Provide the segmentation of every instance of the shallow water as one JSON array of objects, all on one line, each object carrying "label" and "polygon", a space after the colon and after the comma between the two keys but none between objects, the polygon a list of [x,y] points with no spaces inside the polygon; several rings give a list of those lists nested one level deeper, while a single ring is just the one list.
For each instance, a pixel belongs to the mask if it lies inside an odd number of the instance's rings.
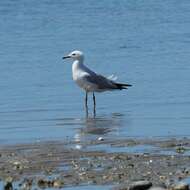
[{"label": "shallow water", "polygon": [[[68,190],[89,190],[89,188],[93,190],[99,189],[102,190],[108,190],[112,189],[112,186],[108,185],[107,186],[105,185],[99,186],[101,185],[89,185],[85,184],[87,185],[84,184],[84,185],[68,187],[58,188],[44,188],[47,190],[54,190],[58,189],[63,190],[61,189]],[[17,183],[13,183],[13,188],[20,188],[19,183],[20,182],[15,182]],[[0,188],[3,189],[5,184],[6,183],[0,182]],[[36,187],[35,185],[30,189],[33,190],[37,189],[37,185]]]},{"label": "shallow water", "polygon": [[[98,136],[109,137],[153,137],[190,136],[189,126],[190,122],[190,88],[189,84],[190,78],[189,52],[190,32],[190,0],[178,1],[159,1],[131,0],[127,1],[105,0],[100,2],[68,0],[62,1],[36,0],[26,1],[1,0],[0,5],[0,39],[1,43],[0,50],[0,90],[0,143],[10,143],[66,139],[75,139],[79,138],[84,140],[94,138]],[[62,56],[75,49],[79,49],[85,52],[86,57],[85,61],[90,67],[107,76],[111,74],[117,75],[120,81],[126,81],[133,85],[130,90],[97,94],[97,116],[94,120],[92,113],[92,99],[90,99],[90,118],[86,119],[84,107],[84,93],[73,82],[71,76],[71,62],[61,60]]]}]

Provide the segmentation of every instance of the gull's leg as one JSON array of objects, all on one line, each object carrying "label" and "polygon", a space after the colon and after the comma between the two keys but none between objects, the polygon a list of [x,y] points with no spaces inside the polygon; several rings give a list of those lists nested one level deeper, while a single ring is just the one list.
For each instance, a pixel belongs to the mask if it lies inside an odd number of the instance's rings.
[{"label": "gull's leg", "polygon": [[93,93],[93,97],[94,107],[96,107],[96,101],[94,91]]},{"label": "gull's leg", "polygon": [[94,116],[96,116],[96,101],[94,91],[93,93],[93,97],[94,109]]},{"label": "gull's leg", "polygon": [[88,99],[88,92],[86,90],[85,103],[86,115],[87,118],[88,116],[88,103],[87,105]]},{"label": "gull's leg", "polygon": [[88,92],[86,90],[85,102],[85,107],[88,107],[87,103],[88,99]]}]

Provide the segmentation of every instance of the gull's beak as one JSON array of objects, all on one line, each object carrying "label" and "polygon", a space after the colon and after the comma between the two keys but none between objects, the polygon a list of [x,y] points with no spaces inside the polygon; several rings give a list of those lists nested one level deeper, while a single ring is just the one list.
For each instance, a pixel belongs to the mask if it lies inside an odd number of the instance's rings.
[{"label": "gull's beak", "polygon": [[68,55],[63,57],[61,58],[64,59],[70,58],[72,57]]}]

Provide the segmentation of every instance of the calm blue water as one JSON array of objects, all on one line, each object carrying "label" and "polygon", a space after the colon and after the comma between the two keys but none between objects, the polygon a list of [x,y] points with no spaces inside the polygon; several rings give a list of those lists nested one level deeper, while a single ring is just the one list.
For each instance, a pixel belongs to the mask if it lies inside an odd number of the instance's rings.
[{"label": "calm blue water", "polygon": [[[0,0],[0,7],[0,130],[0,143],[6,143],[29,142],[39,140],[51,140],[80,138],[85,139],[97,138],[98,136],[109,137],[149,137],[160,136],[164,137],[177,136],[190,136],[190,87],[189,83],[190,79],[190,0],[172,0],[163,1],[145,0],[105,0],[101,1],[85,0],[78,1],[74,0],[55,1],[44,0],[39,1],[35,0],[28,1],[22,0],[15,1],[11,0]],[[85,61],[87,65],[104,75],[116,74],[120,80],[130,82],[134,86],[127,91],[110,92],[97,95],[97,119],[85,118],[84,103],[84,94],[73,82],[71,76],[71,62],[61,60],[62,56],[75,49],[81,50],[86,54]],[[92,98],[89,103],[92,113]]]}]

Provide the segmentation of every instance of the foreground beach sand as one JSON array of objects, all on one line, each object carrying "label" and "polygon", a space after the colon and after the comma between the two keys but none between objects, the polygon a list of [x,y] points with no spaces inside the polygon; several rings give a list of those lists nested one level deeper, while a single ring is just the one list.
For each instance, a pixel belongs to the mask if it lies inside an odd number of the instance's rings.
[{"label": "foreground beach sand", "polygon": [[[28,189],[53,188],[53,189],[84,185],[111,185],[111,189],[126,189],[133,186],[133,183],[139,181],[143,181],[148,184],[147,189],[151,186],[157,186],[165,188],[173,188],[181,181],[188,181],[190,174],[190,155],[189,157],[190,140],[186,138],[178,140],[175,139],[141,140],[136,139],[108,140],[98,138],[98,139],[84,144],[73,142],[63,142],[59,141],[51,142],[38,142],[30,144],[6,145],[0,147],[0,171],[1,185],[6,189],[16,188],[19,189]],[[115,151],[105,151],[98,148],[105,146],[110,147]],[[141,147],[141,151],[137,151],[137,147]]]}]

